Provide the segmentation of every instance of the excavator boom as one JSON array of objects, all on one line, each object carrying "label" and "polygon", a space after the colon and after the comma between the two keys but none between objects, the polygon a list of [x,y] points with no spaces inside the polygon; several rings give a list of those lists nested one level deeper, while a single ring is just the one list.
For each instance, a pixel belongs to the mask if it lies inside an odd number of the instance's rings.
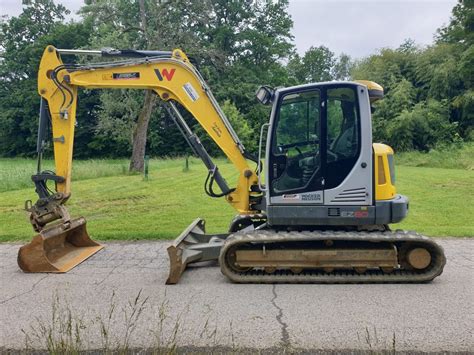
[{"label": "excavator boom", "polygon": [[[252,209],[251,187],[257,184],[256,174],[250,166],[245,155],[245,149],[202,77],[184,53],[178,49],[171,52],[163,51],[109,50],[101,51],[63,50],[49,46],[45,49],[40,65],[38,76],[38,90],[41,97],[40,118],[38,137],[38,169],[33,178],[39,198],[35,204],[27,200],[26,208],[30,213],[31,224],[38,233],[31,243],[21,248],[18,257],[18,263],[22,270],[29,272],[66,272],[99,250],[103,247],[89,238],[84,217],[71,219],[64,204],[71,197],[71,180],[74,134],[76,120],[77,92],[79,88],[145,89],[154,91],[162,100],[166,108],[195,153],[201,158],[209,171],[207,193],[213,197],[224,197],[240,214],[248,213]],[[236,188],[229,186],[197,137],[191,130],[181,115],[178,105],[185,107],[222,150],[240,173]],[[55,172],[41,171],[41,157],[46,138],[47,120],[51,120],[54,150]],[[100,55],[106,57],[127,57],[121,60],[87,64],[64,64],[60,55]],[[57,190],[51,193],[47,186],[47,181],[54,181]],[[215,192],[212,187],[214,181],[222,192]],[[173,259],[177,260],[181,245],[179,244]]]}]

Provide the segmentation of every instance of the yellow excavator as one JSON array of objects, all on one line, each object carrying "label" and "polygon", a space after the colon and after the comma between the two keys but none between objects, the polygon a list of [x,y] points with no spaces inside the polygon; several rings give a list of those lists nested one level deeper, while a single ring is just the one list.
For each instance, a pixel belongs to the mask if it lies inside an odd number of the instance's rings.
[{"label": "yellow excavator", "polygon": [[[389,230],[388,225],[402,220],[408,214],[409,200],[396,192],[393,150],[388,145],[372,143],[371,113],[372,103],[383,97],[383,87],[369,81],[317,83],[284,88],[260,87],[255,94],[259,102],[272,107],[269,121],[261,127],[257,158],[247,152],[201,75],[183,51],[146,51],[106,49],[98,51],[59,49],[49,46],[44,51],[39,70],[38,89],[41,99],[38,139],[38,170],[32,177],[39,198],[36,203],[26,202],[32,226],[38,233],[31,243],[20,248],[18,258],[19,267],[26,272],[66,272],[101,249],[87,234],[85,218],[71,218],[64,203],[71,197],[71,173],[78,88],[120,88],[153,90],[161,99],[167,110],[196,155],[200,157],[208,170],[204,191],[211,197],[223,197],[239,214],[231,221],[228,234],[205,234],[205,221],[197,218],[168,248],[170,267],[167,284],[177,283],[188,264],[218,259],[222,273],[235,283],[359,283],[424,282],[432,280],[442,273],[446,260],[442,248],[430,239],[413,232]],[[182,117],[182,109],[187,110],[204,129],[235,167],[239,175],[236,187],[230,187],[196,135]],[[46,139],[47,121],[51,122],[55,164],[55,172],[41,170],[41,158]],[[60,55],[98,55],[109,58],[103,62],[65,64]],[[55,182],[55,192],[48,187],[48,181]]]}]

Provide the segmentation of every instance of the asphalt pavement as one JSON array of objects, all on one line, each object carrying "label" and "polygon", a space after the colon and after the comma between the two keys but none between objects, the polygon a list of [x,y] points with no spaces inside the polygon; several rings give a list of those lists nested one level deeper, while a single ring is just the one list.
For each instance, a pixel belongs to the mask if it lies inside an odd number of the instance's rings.
[{"label": "asphalt pavement", "polygon": [[442,275],[429,284],[345,285],[246,285],[229,283],[216,265],[189,268],[178,285],[164,286],[168,271],[167,242],[120,242],[106,243],[106,248],[66,274],[25,274],[19,270],[16,260],[19,243],[0,243],[0,353],[7,350],[38,349],[50,349],[61,344],[65,347],[84,349],[118,348],[145,349],[174,346],[199,352],[215,349],[234,352],[242,350],[268,352],[292,351],[325,352],[359,351],[440,352],[474,352],[474,239],[462,238],[436,239],[445,249],[447,264]]}]

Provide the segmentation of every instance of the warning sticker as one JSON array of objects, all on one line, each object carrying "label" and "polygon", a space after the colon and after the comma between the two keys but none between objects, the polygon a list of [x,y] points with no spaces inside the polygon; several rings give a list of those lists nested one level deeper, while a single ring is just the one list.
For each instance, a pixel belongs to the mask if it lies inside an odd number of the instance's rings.
[{"label": "warning sticker", "polygon": [[192,101],[195,101],[200,98],[197,92],[191,84],[191,83],[187,82],[189,83],[184,84],[183,87],[184,90]]}]

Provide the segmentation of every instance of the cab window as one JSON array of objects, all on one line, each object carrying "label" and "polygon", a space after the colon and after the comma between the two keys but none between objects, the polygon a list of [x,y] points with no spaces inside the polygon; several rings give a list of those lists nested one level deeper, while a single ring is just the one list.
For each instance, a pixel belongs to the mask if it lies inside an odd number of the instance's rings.
[{"label": "cab window", "polygon": [[313,90],[297,93],[291,93],[284,96],[281,101],[277,125],[272,147],[272,152],[275,156],[279,156],[282,163],[277,166],[275,173],[275,179],[272,185],[275,192],[287,191],[301,188],[307,185],[320,168],[319,153],[320,142],[321,116],[320,111],[321,99],[319,90]]},{"label": "cab window", "polygon": [[357,108],[356,92],[354,88],[347,87],[327,89],[327,171],[326,184],[325,188],[329,189],[338,186],[352,169],[359,155],[360,147],[360,132],[359,114]]}]

